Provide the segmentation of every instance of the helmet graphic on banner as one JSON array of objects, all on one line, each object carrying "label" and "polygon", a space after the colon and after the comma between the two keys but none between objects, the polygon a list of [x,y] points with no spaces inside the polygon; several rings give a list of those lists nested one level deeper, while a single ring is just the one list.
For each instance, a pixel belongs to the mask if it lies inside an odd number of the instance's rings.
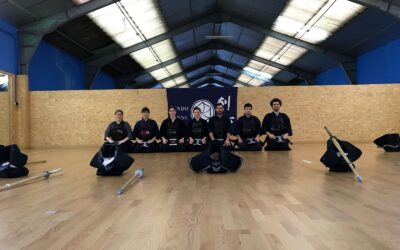
[{"label": "helmet graphic on banner", "polygon": [[210,118],[214,116],[215,109],[213,104],[209,101],[204,99],[201,99],[194,102],[191,108],[191,116],[193,119],[193,109],[196,107],[200,108],[201,112],[201,118],[202,118],[208,121]]}]

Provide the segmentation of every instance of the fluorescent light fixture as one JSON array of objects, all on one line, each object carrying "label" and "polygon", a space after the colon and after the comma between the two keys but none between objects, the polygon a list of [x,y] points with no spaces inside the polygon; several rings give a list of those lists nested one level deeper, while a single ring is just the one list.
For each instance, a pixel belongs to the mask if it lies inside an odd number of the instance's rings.
[{"label": "fluorescent light fixture", "polygon": [[246,67],[242,70],[247,71],[248,75],[250,75],[261,80],[268,81],[271,79],[272,79],[272,75],[271,75],[267,73],[256,70],[249,67]]},{"label": "fluorescent light fixture", "polygon": [[223,75],[223,73],[217,72],[213,73],[206,73],[205,76],[219,76]]},{"label": "fluorescent light fixture", "polygon": [[202,85],[201,85],[196,88],[203,88],[209,85],[209,83],[207,83]]},{"label": "fluorescent light fixture", "polygon": [[232,39],[235,37],[232,35],[207,35],[203,37],[206,39],[216,39],[214,40],[221,39]]},{"label": "fluorescent light fixture", "polygon": [[91,0],[72,0],[72,2],[76,5],[80,5],[88,2]]}]

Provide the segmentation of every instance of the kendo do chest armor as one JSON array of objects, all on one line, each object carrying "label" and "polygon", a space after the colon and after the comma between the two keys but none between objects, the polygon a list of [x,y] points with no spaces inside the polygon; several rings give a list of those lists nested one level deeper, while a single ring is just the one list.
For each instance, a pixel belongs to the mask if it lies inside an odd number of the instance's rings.
[{"label": "kendo do chest armor", "polygon": [[284,117],[280,116],[273,115],[273,118],[271,120],[271,130],[274,135],[281,135],[286,132],[286,128],[284,124],[283,118]]},{"label": "kendo do chest armor", "polygon": [[122,140],[128,136],[128,130],[127,132],[124,126],[124,122],[122,122],[119,124],[118,125],[115,121],[113,125],[110,133],[111,138],[115,141],[119,141]]},{"label": "kendo do chest armor", "polygon": [[172,122],[173,121],[168,121],[168,125],[167,134],[169,140],[174,140],[178,139],[177,130],[175,126]]},{"label": "kendo do chest armor", "polygon": [[215,121],[215,127],[214,125],[215,131],[215,135],[216,139],[224,139],[226,134],[225,128],[225,124],[224,120],[218,119],[218,117]]},{"label": "kendo do chest armor", "polygon": [[139,134],[139,136],[141,140],[146,141],[150,140],[152,136],[151,135],[150,131],[151,129],[149,121],[145,122],[143,121],[142,120],[140,129]]},{"label": "kendo do chest armor", "polygon": [[202,125],[201,120],[198,121],[194,120],[192,126],[192,134],[194,139],[202,139],[203,126]]},{"label": "kendo do chest armor", "polygon": [[243,119],[242,133],[243,133],[244,138],[253,138],[257,135],[254,134],[256,133],[255,128],[255,123],[253,119]]}]

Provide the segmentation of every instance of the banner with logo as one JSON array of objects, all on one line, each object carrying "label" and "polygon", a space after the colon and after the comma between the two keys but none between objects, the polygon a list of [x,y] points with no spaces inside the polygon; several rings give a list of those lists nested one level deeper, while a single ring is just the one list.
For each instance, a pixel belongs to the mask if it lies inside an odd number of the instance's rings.
[{"label": "banner with logo", "polygon": [[232,124],[235,122],[237,115],[237,88],[207,88],[201,89],[181,88],[168,88],[167,91],[168,106],[172,105],[177,108],[177,117],[181,119],[187,124],[193,117],[193,108],[198,107],[201,109],[202,113],[201,117],[208,121],[215,113],[215,107],[217,103],[222,103],[224,107],[224,115],[230,119]]}]

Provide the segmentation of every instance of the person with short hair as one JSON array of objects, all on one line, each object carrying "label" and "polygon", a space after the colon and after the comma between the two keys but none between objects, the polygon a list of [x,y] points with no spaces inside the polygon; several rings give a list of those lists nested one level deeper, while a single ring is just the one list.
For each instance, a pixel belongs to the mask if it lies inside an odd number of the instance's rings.
[{"label": "person with short hair", "polygon": [[152,152],[156,152],[157,146],[156,138],[159,134],[159,129],[157,123],[153,120],[149,118],[150,112],[149,107],[143,107],[141,111],[141,116],[142,116],[141,120],[137,121],[134,127],[133,132],[133,137],[136,141],[134,148],[134,152],[137,153]]},{"label": "person with short hair", "polygon": [[199,152],[204,151],[207,147],[208,128],[208,124],[207,121],[201,118],[201,110],[198,106],[193,109],[193,118],[189,123],[187,127],[188,147],[188,151],[192,151]]},{"label": "person with short hair", "polygon": [[108,143],[117,144],[120,149],[121,150],[126,153],[132,153],[133,151],[133,145],[131,141],[132,137],[133,139],[132,133],[132,129],[129,123],[123,120],[123,112],[120,108],[115,111],[115,121],[110,123],[107,128],[105,132],[105,138],[104,138]]},{"label": "person with short hair", "polygon": [[288,116],[284,113],[281,113],[280,110],[282,103],[281,99],[275,98],[270,101],[270,105],[273,110],[273,112],[266,114],[263,120],[262,127],[263,132],[267,135],[266,139],[267,145],[264,149],[267,151],[274,150],[278,151],[281,150],[291,150],[289,147],[289,136],[292,136],[292,130],[290,120]]},{"label": "person with short hair", "polygon": [[209,124],[209,136],[211,141],[217,141],[222,145],[226,147],[230,147],[231,145],[230,141],[231,129],[230,121],[228,117],[224,116],[224,109],[223,104],[219,103],[217,103],[215,111],[215,115],[210,119]]},{"label": "person with short hair", "polygon": [[186,127],[183,121],[176,116],[176,109],[173,105],[168,108],[169,117],[162,122],[160,129],[160,135],[162,140],[161,143],[161,152],[181,152],[185,150],[184,143]]},{"label": "person with short hair", "polygon": [[244,106],[244,115],[239,118],[236,124],[235,133],[238,139],[239,150],[246,151],[260,151],[262,148],[260,141],[261,129],[261,122],[257,117],[252,115],[252,104],[246,103]]}]

